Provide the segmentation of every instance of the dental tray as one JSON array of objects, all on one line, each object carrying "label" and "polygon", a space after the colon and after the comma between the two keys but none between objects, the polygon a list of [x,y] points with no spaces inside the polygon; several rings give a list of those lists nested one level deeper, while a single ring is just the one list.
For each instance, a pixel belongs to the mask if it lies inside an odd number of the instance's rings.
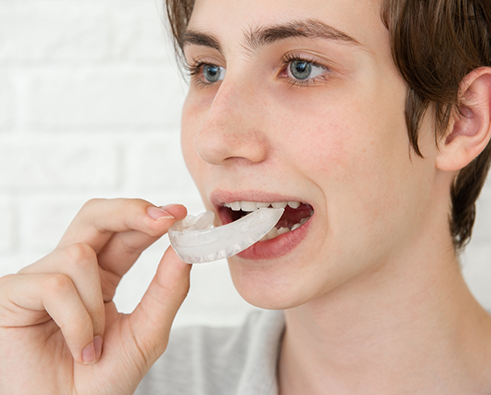
[{"label": "dental tray", "polygon": [[284,213],[284,208],[261,208],[231,223],[216,228],[212,228],[215,215],[210,210],[196,216],[189,215],[181,221],[176,222],[168,231],[170,243],[180,258],[187,263],[203,263],[231,257],[253,245],[269,232],[276,224]]}]

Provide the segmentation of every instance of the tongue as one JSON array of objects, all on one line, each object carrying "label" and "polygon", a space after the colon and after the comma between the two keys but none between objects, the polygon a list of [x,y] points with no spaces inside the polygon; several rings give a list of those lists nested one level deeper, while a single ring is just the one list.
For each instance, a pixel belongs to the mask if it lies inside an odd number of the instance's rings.
[{"label": "tongue", "polygon": [[298,223],[304,218],[310,217],[312,211],[312,207],[308,204],[304,204],[302,203],[296,210],[288,206],[286,207],[284,212],[282,216],[278,222],[275,228],[286,227],[290,227]]}]

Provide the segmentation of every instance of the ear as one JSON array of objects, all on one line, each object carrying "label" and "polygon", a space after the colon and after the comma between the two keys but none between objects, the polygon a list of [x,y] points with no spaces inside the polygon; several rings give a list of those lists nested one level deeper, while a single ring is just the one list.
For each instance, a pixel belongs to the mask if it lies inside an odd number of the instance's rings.
[{"label": "ear", "polygon": [[475,70],[468,74],[463,80],[461,84],[459,111],[454,116],[446,135],[441,140],[439,146],[439,151],[436,158],[436,167],[444,171],[458,171],[466,166],[484,150],[491,138],[491,67],[484,67]]}]

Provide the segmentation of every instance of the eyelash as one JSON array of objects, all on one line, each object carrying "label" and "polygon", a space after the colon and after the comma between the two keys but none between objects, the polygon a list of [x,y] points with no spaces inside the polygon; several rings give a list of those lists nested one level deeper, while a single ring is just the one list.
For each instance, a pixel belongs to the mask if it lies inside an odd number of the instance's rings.
[{"label": "eyelash", "polygon": [[[313,66],[321,68],[325,70],[325,72],[318,76],[304,80],[295,79],[287,76],[288,81],[287,82],[293,86],[310,86],[320,81],[318,80],[326,80],[329,76],[331,70],[327,67],[305,58],[291,53],[288,53],[282,57],[280,61],[281,71],[277,74],[280,75],[286,72],[287,74],[287,68],[293,61],[305,62],[309,63]],[[207,65],[211,65],[213,64],[201,61],[195,61],[194,63],[186,65],[188,73],[193,82],[199,87],[208,87],[214,84],[214,82],[207,82],[200,78],[199,77],[202,72],[202,68]]]},{"label": "eyelash", "polygon": [[202,73],[202,69],[204,65],[208,65],[211,64],[206,62],[200,61],[195,61],[195,62],[191,64],[187,64],[186,67],[188,73],[193,83],[199,87],[204,87],[209,86],[213,83],[209,83],[204,81],[200,78],[197,77]]},{"label": "eyelash", "polygon": [[311,86],[319,82],[328,79],[331,71],[329,68],[314,61],[298,55],[291,53],[286,53],[281,60],[281,70],[278,75],[288,72],[288,68],[292,62],[296,61],[309,63],[313,66],[318,67],[325,70],[325,72],[318,76],[304,80],[300,80],[292,78],[287,75],[285,78],[289,80],[287,82],[293,86]]}]

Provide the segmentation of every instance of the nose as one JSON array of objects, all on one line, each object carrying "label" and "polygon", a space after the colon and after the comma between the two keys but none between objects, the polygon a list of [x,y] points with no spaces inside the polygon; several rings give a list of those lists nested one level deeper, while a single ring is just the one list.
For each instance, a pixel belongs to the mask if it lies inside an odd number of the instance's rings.
[{"label": "nose", "polygon": [[265,107],[255,92],[254,88],[223,80],[221,85],[217,91],[204,122],[195,137],[195,147],[198,154],[205,162],[215,165],[225,165],[240,162],[251,164],[264,162],[268,155],[268,141],[264,128],[266,124]]}]

